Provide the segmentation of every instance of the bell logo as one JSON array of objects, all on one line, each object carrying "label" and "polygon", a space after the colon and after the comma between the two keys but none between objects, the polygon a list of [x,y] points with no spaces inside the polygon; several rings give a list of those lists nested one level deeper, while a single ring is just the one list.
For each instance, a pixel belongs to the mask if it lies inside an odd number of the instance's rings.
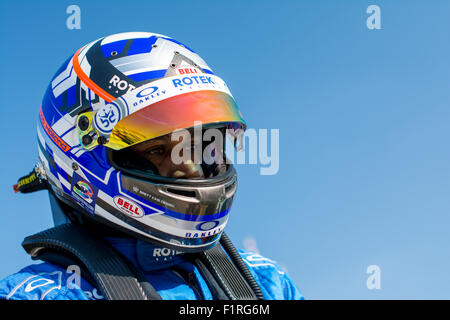
[{"label": "bell logo", "polygon": [[179,75],[184,74],[188,74],[199,73],[199,70],[196,68],[180,68],[176,70]]},{"label": "bell logo", "polygon": [[116,206],[118,208],[124,213],[134,218],[140,218],[144,216],[145,214],[142,208],[131,200],[121,196],[116,196],[114,199],[114,203]]}]

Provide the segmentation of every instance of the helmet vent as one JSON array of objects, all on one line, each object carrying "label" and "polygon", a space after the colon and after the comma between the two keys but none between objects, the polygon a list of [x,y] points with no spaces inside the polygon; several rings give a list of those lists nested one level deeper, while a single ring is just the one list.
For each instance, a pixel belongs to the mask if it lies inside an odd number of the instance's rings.
[{"label": "helmet vent", "polygon": [[167,188],[167,192],[168,192],[179,195],[187,197],[190,197],[195,198],[196,196],[196,195],[195,191],[183,190],[174,189],[170,188]]}]

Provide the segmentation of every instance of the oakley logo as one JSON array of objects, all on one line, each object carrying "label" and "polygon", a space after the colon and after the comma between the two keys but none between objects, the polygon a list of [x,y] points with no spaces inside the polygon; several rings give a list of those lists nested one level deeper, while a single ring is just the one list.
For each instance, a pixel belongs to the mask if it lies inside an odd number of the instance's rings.
[{"label": "oakley logo", "polygon": [[218,226],[219,225],[219,221],[206,221],[208,222],[203,222],[196,225],[196,229],[202,231],[207,231],[212,229]]},{"label": "oakley logo", "polygon": [[212,229],[206,232],[197,232],[185,233],[185,238],[203,238],[208,237],[213,235],[218,234],[222,231],[223,227],[224,226],[221,226],[214,229]]},{"label": "oakley logo", "polygon": [[159,89],[158,87],[154,86],[150,87],[148,87],[141,90],[136,94],[136,98],[139,98],[139,100],[134,102],[133,105],[134,107],[138,106],[142,104],[149,104],[151,100],[152,99],[160,96],[165,94],[167,90],[162,90],[158,91]]},{"label": "oakley logo", "polygon": [[158,89],[158,87],[154,86],[155,87],[151,87],[145,88],[137,93],[136,96],[136,97],[140,98],[145,97],[151,95],[157,91]]}]

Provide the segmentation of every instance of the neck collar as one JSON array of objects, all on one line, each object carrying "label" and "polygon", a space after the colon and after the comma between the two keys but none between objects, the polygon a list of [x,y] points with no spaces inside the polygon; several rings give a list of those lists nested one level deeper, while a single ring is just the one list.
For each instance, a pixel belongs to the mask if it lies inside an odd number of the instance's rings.
[{"label": "neck collar", "polygon": [[130,238],[115,238],[109,237],[104,239],[121,254],[133,263],[135,267],[144,272],[150,272],[165,269],[175,265],[183,261],[183,253],[175,250],[155,245],[151,243],[142,240]]}]

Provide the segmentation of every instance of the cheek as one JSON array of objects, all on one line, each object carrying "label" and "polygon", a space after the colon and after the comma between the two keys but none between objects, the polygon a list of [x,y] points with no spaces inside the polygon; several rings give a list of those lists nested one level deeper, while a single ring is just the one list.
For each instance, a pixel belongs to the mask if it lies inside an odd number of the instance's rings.
[{"label": "cheek", "polygon": [[161,176],[167,176],[169,175],[171,171],[173,171],[174,166],[171,161],[170,156],[160,159],[157,160],[159,161],[153,162],[153,163]]},{"label": "cheek", "polygon": [[156,166],[160,166],[166,162],[165,155],[146,155],[145,158],[154,165]]},{"label": "cheek", "polygon": [[168,154],[160,155],[158,156],[150,157],[149,161],[153,163],[161,174],[163,174],[165,173],[173,166],[170,153]]}]

